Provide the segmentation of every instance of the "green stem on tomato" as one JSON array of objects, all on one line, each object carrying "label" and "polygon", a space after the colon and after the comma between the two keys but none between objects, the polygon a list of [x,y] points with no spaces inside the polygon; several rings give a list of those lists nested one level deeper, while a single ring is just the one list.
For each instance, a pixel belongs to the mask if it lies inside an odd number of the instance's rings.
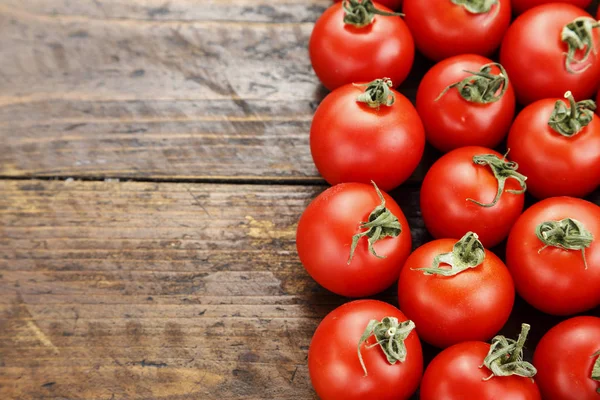
[{"label": "green stem on tomato", "polygon": [[392,365],[398,362],[403,362],[406,360],[407,350],[404,342],[411,332],[415,327],[414,321],[408,320],[401,323],[394,317],[385,317],[380,321],[376,320],[372,320],[367,324],[366,328],[361,337],[358,344],[358,357],[366,377],[368,375],[367,370],[361,352],[361,346],[370,336],[374,335],[377,342],[366,347],[371,348],[379,345],[386,357],[389,364]]},{"label": "green stem on tomato", "polygon": [[581,250],[585,269],[589,268],[588,267],[585,255],[585,249],[590,247],[594,239],[593,234],[585,228],[585,226],[578,220],[570,218],[566,218],[558,221],[546,221],[540,224],[536,228],[536,236],[545,245],[537,252],[539,253],[548,247],[555,247],[567,250]]},{"label": "green stem on tomato", "polygon": [[567,91],[564,96],[569,102],[569,107],[562,100],[557,100],[555,104],[554,109],[549,119],[548,124],[554,131],[566,137],[571,137],[577,134],[592,121],[597,104],[592,100],[584,100],[576,102],[571,92]]},{"label": "green stem on tomato", "polygon": [[[597,357],[592,370],[591,379],[600,382],[600,351],[599,351],[592,355],[592,357]],[[600,394],[600,388],[598,388],[596,392]]]},{"label": "green stem on tomato", "polygon": [[527,177],[517,172],[518,166],[517,162],[510,162],[506,160],[506,155],[501,159],[495,155],[491,154],[485,154],[483,155],[477,155],[473,157],[473,162],[478,165],[486,165],[490,167],[498,183],[497,194],[491,203],[482,203],[470,198],[466,199],[482,207],[491,207],[495,206],[503,194],[505,185],[507,179],[511,178],[517,181],[520,184],[521,190],[506,190],[506,192],[516,194],[522,194],[527,190],[526,181]]},{"label": "green stem on tomato", "polygon": [[357,244],[362,237],[368,237],[368,247],[371,254],[378,258],[386,258],[376,253],[373,246],[376,242],[386,237],[397,237],[402,231],[401,225],[397,217],[385,207],[385,199],[375,183],[376,182],[372,182],[377,194],[381,201],[380,205],[374,208],[370,214],[367,222],[360,222],[360,229],[368,229],[353,235],[349,258],[347,262],[348,266],[351,263]]},{"label": "green stem on tomato", "polygon": [[389,106],[393,105],[395,101],[395,95],[390,89],[393,85],[391,79],[387,78],[381,78],[383,79],[378,79],[366,84],[353,84],[354,86],[359,87],[366,86],[365,91],[357,97],[357,101],[367,104],[369,107],[379,109],[381,105]]},{"label": "green stem on tomato", "polygon": [[494,5],[499,4],[493,16],[492,17],[496,15],[499,11],[500,5],[498,0],[449,0],[454,4],[462,6],[468,11],[475,14],[480,14],[489,12]]},{"label": "green stem on tomato", "polygon": [[536,368],[530,363],[523,360],[523,347],[530,329],[530,325],[523,323],[521,328],[521,332],[517,340],[509,339],[501,335],[495,336],[492,340],[489,351],[480,368],[485,366],[491,371],[491,375],[482,379],[486,381],[494,377],[502,377],[514,375],[532,378],[537,372]]},{"label": "green stem on tomato", "polygon": [[[591,63],[578,70],[571,68],[575,65],[582,64],[586,62],[593,51],[596,55],[596,50],[594,44],[594,36],[593,29],[600,27],[599,22],[590,17],[578,17],[568,24],[564,26],[561,32],[561,40],[567,44],[568,49],[565,55],[565,69],[570,73],[581,73],[591,66]],[[575,58],[576,52],[584,49],[584,55],[580,59]]]},{"label": "green stem on tomato", "polygon": [[[477,267],[482,264],[485,258],[485,250],[482,244],[478,239],[478,235],[473,232],[467,232],[459,241],[454,244],[452,252],[438,254],[434,259],[431,268],[417,268],[416,271],[422,271],[426,275],[431,275],[454,276],[468,269]],[[445,268],[439,268],[442,263],[450,265],[451,269]]]},{"label": "green stem on tomato", "polygon": [[345,12],[343,22],[346,24],[352,25],[358,28],[361,28],[369,25],[373,22],[375,15],[388,16],[403,16],[403,14],[383,11],[376,8],[371,0],[343,0],[342,6]]},{"label": "green stem on tomato", "polygon": [[[471,71],[463,71],[472,74],[458,82],[456,82],[446,87],[435,100],[436,102],[447,93],[451,88],[457,88],[460,96],[467,101],[480,104],[488,104],[500,100],[508,88],[508,74],[502,65],[498,63],[490,63],[482,66],[479,71],[475,72]],[[493,66],[500,68],[500,73],[496,75],[491,72]]]}]

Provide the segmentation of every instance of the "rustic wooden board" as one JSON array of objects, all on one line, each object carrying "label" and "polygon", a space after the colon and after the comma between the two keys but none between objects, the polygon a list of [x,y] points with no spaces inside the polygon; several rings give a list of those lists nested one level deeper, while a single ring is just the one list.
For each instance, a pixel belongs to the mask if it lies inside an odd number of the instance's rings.
[{"label": "rustic wooden board", "polygon": [[[346,299],[328,293],[308,277],[297,259],[294,242],[296,222],[305,207],[324,187],[37,181],[0,181],[0,399],[76,398],[95,399],[228,399],[232,398],[269,399],[306,399],[314,397],[306,368],[307,349],[314,330],[321,318]],[[417,220],[417,190],[409,189],[396,193],[411,222]],[[426,235],[421,224],[414,222],[413,235],[418,243]]]},{"label": "rustic wooden board", "polygon": [[[225,0],[165,2],[161,0],[141,1],[106,0],[82,1],[4,0],[0,6],[0,114],[0,175],[8,177],[39,176],[238,180],[248,179],[320,181],[308,149],[308,134],[313,112],[326,93],[311,69],[307,47],[313,23],[328,5],[328,0]],[[404,91],[413,98],[417,79],[410,79]],[[423,175],[424,167],[418,170],[413,181]]]}]

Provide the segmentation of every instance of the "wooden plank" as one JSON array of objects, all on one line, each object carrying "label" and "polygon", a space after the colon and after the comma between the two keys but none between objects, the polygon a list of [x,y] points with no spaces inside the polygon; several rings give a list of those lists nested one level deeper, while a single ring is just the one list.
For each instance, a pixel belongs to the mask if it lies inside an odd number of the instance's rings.
[{"label": "wooden plank", "polygon": [[[130,399],[309,399],[314,397],[305,363],[311,335],[322,317],[346,300],[325,291],[307,276],[295,253],[295,225],[304,208],[324,187],[56,181],[5,181],[0,181],[0,399],[37,398]],[[417,217],[418,190],[411,187],[394,193],[413,224],[412,233],[416,244],[423,241],[426,234]],[[380,296],[394,302],[394,289]]]},{"label": "wooden plank", "polygon": [[[213,0],[201,3],[189,0],[179,2],[104,0],[82,2],[29,0],[7,0],[0,5],[0,45],[3,55],[0,59],[0,175],[8,177],[38,176],[237,180],[244,179],[320,181],[308,149],[308,134],[313,112],[326,93],[311,69],[307,48],[313,22],[329,4],[327,0]],[[410,97],[414,97],[416,82],[427,66],[421,59],[403,90]],[[419,181],[430,162],[425,162],[411,180]]]}]

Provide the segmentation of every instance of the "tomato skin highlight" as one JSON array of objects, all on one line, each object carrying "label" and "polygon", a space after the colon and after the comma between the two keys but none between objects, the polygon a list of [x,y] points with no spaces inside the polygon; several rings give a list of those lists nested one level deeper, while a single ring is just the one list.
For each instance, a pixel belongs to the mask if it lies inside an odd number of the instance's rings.
[{"label": "tomato skin highlight", "polygon": [[491,373],[486,367],[480,368],[490,348],[488,343],[471,341],[457,344],[445,349],[434,358],[428,366],[424,374],[420,391],[420,400],[462,400],[466,399],[489,400],[507,399],[514,400],[541,400],[541,396],[537,385],[529,378],[516,376],[494,377],[484,382],[483,379],[489,377]]},{"label": "tomato skin highlight", "polygon": [[327,96],[319,106],[313,118],[310,135],[310,145],[313,159],[321,175],[332,185],[344,182],[356,182],[369,183],[373,181],[384,191],[391,190],[405,181],[413,172],[421,160],[425,144],[425,134],[421,119],[409,100],[401,94],[392,89],[395,96],[395,103],[390,106],[381,105],[378,110],[355,100],[363,92],[363,88],[349,84],[336,89]]},{"label": "tomato skin highlight", "polygon": [[316,392],[322,400],[361,400],[368,399],[397,400],[408,399],[418,387],[423,371],[423,361],[420,341],[414,329],[405,341],[407,356],[405,361],[390,365],[379,345],[369,349],[365,347],[376,342],[372,336],[360,348],[369,376],[365,376],[357,355],[357,345],[369,321],[373,319],[380,320],[385,317],[396,317],[400,322],[408,320],[401,311],[386,303],[373,300],[360,300],[347,303],[335,309],[324,318],[317,328],[310,344],[308,355],[308,364],[311,381]]},{"label": "tomato skin highlight", "polygon": [[460,342],[477,340],[486,341],[492,338],[505,324],[512,310],[515,294],[513,282],[508,270],[502,261],[490,251],[486,249],[484,263],[452,276],[426,275],[421,271],[414,269],[430,267],[435,256],[444,253],[451,252],[456,239],[438,239],[423,245],[414,251],[407,260],[401,272],[398,287],[399,308],[415,323],[418,334],[421,339],[437,347],[444,348]]},{"label": "tomato skin highlight", "polygon": [[[327,89],[332,90],[345,84],[363,82],[369,82],[379,78],[388,77],[397,86],[405,80],[412,66],[414,58],[414,43],[411,33],[402,18],[398,16],[384,16],[376,15],[372,24],[359,28],[343,23],[344,11],[341,3],[336,3],[326,10],[322,16],[317,20],[309,41],[309,54],[314,71],[323,84]],[[389,12],[393,11],[375,2],[375,8]]]},{"label": "tomato skin highlight", "polygon": [[[505,67],[514,86],[518,102],[525,105],[541,99],[562,97],[565,92],[571,91],[576,99],[588,99],[595,93],[600,83],[600,59],[597,53],[600,49],[600,29],[593,29],[594,49],[586,62],[572,68],[578,70],[588,67],[584,72],[572,73],[567,70],[565,65],[567,46],[560,38],[563,27],[579,17],[591,17],[587,12],[571,4],[559,3],[552,3],[536,7],[519,16],[508,29],[502,43],[500,54],[500,62]],[[578,59],[583,55],[580,50],[575,54]]]},{"label": "tomato skin highlight", "polygon": [[375,251],[386,258],[378,258],[369,252],[366,237],[360,239],[351,262],[347,264],[353,235],[362,231],[360,223],[368,220],[369,215],[381,202],[372,185],[357,183],[342,183],[327,189],[311,202],[302,215],[298,224],[296,242],[299,257],[306,270],[320,285],[337,294],[349,297],[361,297],[373,295],[382,291],[393,284],[397,279],[403,264],[411,251],[411,238],[409,225],[401,209],[391,197],[383,192],[387,207],[398,219],[402,228],[401,233],[396,237],[385,237],[374,244]]},{"label": "tomato skin highlight", "polygon": [[591,372],[597,357],[591,357],[600,350],[600,318],[588,316],[582,316],[569,319],[555,326],[543,336],[536,349],[533,358],[538,370],[536,380],[545,400],[597,400],[599,396],[597,390],[600,386],[598,382],[591,379]]},{"label": "tomato skin highlight", "polygon": [[[416,104],[418,112],[425,126],[427,141],[442,152],[446,152],[460,147],[471,146],[480,146],[494,148],[500,143],[509,130],[515,111],[515,93],[509,81],[507,90],[499,101],[486,104],[480,104],[468,101],[462,98],[456,88],[451,89],[443,95],[439,97],[446,87],[472,75],[467,71],[478,72],[482,66],[494,62],[490,59],[477,55],[460,55],[441,61],[429,70],[422,80],[418,88]],[[492,74],[500,73],[499,67],[493,67]]]},{"label": "tomato skin highlight", "polygon": [[485,203],[491,203],[498,191],[498,183],[489,166],[477,165],[473,164],[473,155],[493,154],[502,159],[501,154],[484,147],[471,146],[457,149],[448,153],[435,162],[426,175],[422,184],[420,203],[422,216],[426,227],[434,238],[459,238],[469,231],[477,233],[480,240],[487,249],[498,244],[507,237],[510,229],[521,213],[524,203],[524,195],[506,192],[508,190],[520,190],[520,184],[513,179],[506,180],[505,189],[496,205],[486,208],[467,200],[469,198]]},{"label": "tomato skin highlight", "polygon": [[554,3],[558,2],[561,3],[568,3],[578,7],[582,9],[585,9],[591,4],[592,0],[512,0],[511,4],[514,15],[518,15],[532,8],[543,4]]},{"label": "tomato skin highlight", "polygon": [[427,58],[437,61],[460,54],[477,54],[485,56],[491,55],[500,45],[503,36],[509,26],[511,17],[510,0],[501,0],[487,12],[478,14],[467,11],[463,6],[454,4],[449,0],[405,0],[403,6],[404,19],[413,34],[416,46]]},{"label": "tomato skin highlight", "polygon": [[[600,207],[584,200],[570,197],[555,197],[540,201],[525,211],[512,228],[507,242],[506,255],[506,264],[513,278],[517,292],[527,302],[542,312],[555,315],[569,315],[585,311],[600,305]],[[572,218],[580,221],[595,238],[590,247],[585,250],[585,257],[589,268],[585,269],[582,252],[578,250],[566,250],[555,247],[548,247],[542,250],[544,245],[536,235],[536,228],[541,222],[561,220],[565,218]]]},{"label": "tomato skin highlight", "polygon": [[564,99],[543,99],[531,104],[522,110],[514,121],[508,137],[509,159],[518,163],[520,172],[527,176],[528,192],[540,199],[558,196],[584,197],[594,191],[600,184],[600,120],[596,115],[591,122],[578,133],[571,137],[566,137],[556,132],[547,124],[557,100],[569,103]]}]

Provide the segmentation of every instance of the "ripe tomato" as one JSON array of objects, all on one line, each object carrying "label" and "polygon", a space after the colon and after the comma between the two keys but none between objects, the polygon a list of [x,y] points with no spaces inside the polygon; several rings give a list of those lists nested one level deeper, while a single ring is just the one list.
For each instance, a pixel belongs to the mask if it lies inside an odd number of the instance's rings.
[{"label": "ripe tomato", "polygon": [[325,98],[318,108],[313,119],[310,136],[310,143],[313,159],[321,175],[332,185],[343,182],[356,182],[369,183],[373,181],[383,190],[391,190],[406,180],[418,165],[423,153],[425,142],[424,129],[416,110],[408,99],[389,87],[392,81],[379,79],[370,83],[366,89],[349,84],[336,89]]},{"label": "ripe tomato", "polygon": [[[560,97],[569,89],[577,99],[588,99],[594,94],[600,82],[600,55],[597,54],[600,49],[600,30],[592,27],[597,23],[587,12],[571,4],[559,3],[552,3],[536,7],[524,13],[515,20],[506,33],[501,46],[500,59],[501,63],[507,70],[515,89],[518,101],[525,105],[539,99]],[[575,50],[581,44],[582,50]]]},{"label": "ripe tomato", "polygon": [[534,363],[538,369],[536,380],[545,400],[597,400],[600,396],[600,376],[592,377],[593,368],[596,363],[600,369],[600,362],[597,355],[600,350],[600,318],[585,316],[581,316],[564,321],[554,327],[543,336],[534,353]]},{"label": "ripe tomato", "polygon": [[[314,71],[325,87],[331,90],[348,83],[361,82],[369,82],[382,77],[389,77],[396,86],[402,83],[407,76],[412,66],[414,58],[414,43],[410,31],[402,19],[398,16],[373,15],[370,11],[377,9],[388,14],[391,10],[370,0],[349,0],[348,6],[354,9],[361,16],[373,17],[372,23],[360,27],[344,22],[345,12],[341,3],[336,3],[324,12],[315,25],[309,43],[309,53]],[[360,25],[366,22],[355,16],[354,20]]]},{"label": "ripe tomato", "polygon": [[[414,329],[414,324],[406,318],[402,312],[389,304],[373,300],[360,300],[347,303],[330,312],[318,326],[310,344],[308,355],[308,363],[310,378],[316,392],[322,400],[362,400],[366,399],[397,400],[408,399],[417,388],[423,372],[423,361],[420,341]],[[386,356],[385,346],[392,341],[403,357]],[[369,335],[372,325],[371,321],[380,322],[375,327],[376,335]],[[385,345],[376,345],[378,340],[386,341]],[[396,318],[396,321],[388,321],[386,317]],[[359,352],[364,364],[363,366],[359,357]],[[401,351],[403,341],[405,351]],[[391,336],[385,334],[393,332]]]},{"label": "ripe tomato", "polygon": [[[491,345],[480,341],[463,342],[452,346],[444,350],[433,359],[427,368],[423,377],[420,393],[420,400],[462,400],[466,399],[487,400],[542,400],[538,387],[530,377],[535,373],[535,369],[531,364],[518,360],[517,356],[522,355],[522,341],[527,332],[522,332],[518,341],[509,340],[499,336],[495,337]],[[511,369],[504,364],[515,361],[527,372],[525,376],[511,375],[506,376]],[[488,361],[496,360],[498,364],[497,374],[488,368]],[[500,350],[508,350],[509,357],[502,357]]]},{"label": "ripe tomato", "polygon": [[[417,93],[417,110],[424,124],[428,141],[435,147],[444,152],[465,146],[476,145],[492,148],[499,144],[508,131],[515,113],[515,95],[507,77],[496,64],[484,57],[476,55],[459,55],[442,61],[429,70],[420,83]],[[484,74],[478,76],[474,73]]]},{"label": "ripe tomato", "polygon": [[585,9],[591,4],[592,0],[511,0],[512,10],[517,15],[522,13],[532,8],[543,4],[559,2],[562,3],[569,3],[581,8]]},{"label": "ripe tomato", "polygon": [[557,315],[568,315],[588,310],[600,304],[600,207],[584,200],[568,197],[556,197],[540,201],[524,212],[515,224],[509,235],[506,252],[506,263],[514,280],[517,291],[529,304],[546,313]]},{"label": "ripe tomato", "polygon": [[594,115],[595,104],[589,99],[576,104],[571,95],[568,102],[563,99],[545,99],[537,101],[523,109],[514,122],[508,138],[509,158],[519,164],[519,171],[528,177],[528,190],[534,197],[541,198],[564,195],[582,197],[592,192],[600,183],[600,122],[598,117]]},{"label": "ripe tomato", "polygon": [[521,213],[524,203],[525,177],[517,172],[514,163],[506,162],[501,154],[487,148],[473,146],[456,149],[441,157],[428,171],[422,184],[420,201],[422,217],[429,232],[436,238],[461,238],[468,230],[478,234],[480,240],[487,249],[501,242],[508,234],[513,224]]},{"label": "ripe tomato", "polygon": [[511,276],[503,262],[493,253],[485,250],[475,234],[469,232],[458,242],[454,239],[441,239],[430,242],[420,247],[409,256],[401,272],[398,287],[399,306],[408,317],[415,322],[419,336],[423,340],[435,346],[444,348],[457,343],[473,340],[488,340],[504,326],[511,312],[514,301],[515,291]]},{"label": "ripe tomato", "polygon": [[510,24],[511,15],[510,0],[479,1],[449,0],[404,0],[403,9],[406,23],[413,34],[416,46],[425,56],[433,60],[441,60],[445,58],[461,54],[478,54],[486,56],[491,55],[500,45],[503,36]]},{"label": "ripe tomato", "polygon": [[396,281],[403,265],[411,250],[411,236],[407,220],[396,202],[386,193],[380,193],[371,185],[359,183],[343,183],[329,188],[312,201],[301,217],[298,225],[296,241],[299,258],[309,274],[320,284],[327,289],[342,296],[355,297],[369,296],[384,290]]},{"label": "ripe tomato", "polygon": [[[386,7],[393,10],[400,10],[400,9],[402,5],[402,0],[378,0],[377,3]],[[341,0],[334,0],[335,3],[343,1]]]}]

